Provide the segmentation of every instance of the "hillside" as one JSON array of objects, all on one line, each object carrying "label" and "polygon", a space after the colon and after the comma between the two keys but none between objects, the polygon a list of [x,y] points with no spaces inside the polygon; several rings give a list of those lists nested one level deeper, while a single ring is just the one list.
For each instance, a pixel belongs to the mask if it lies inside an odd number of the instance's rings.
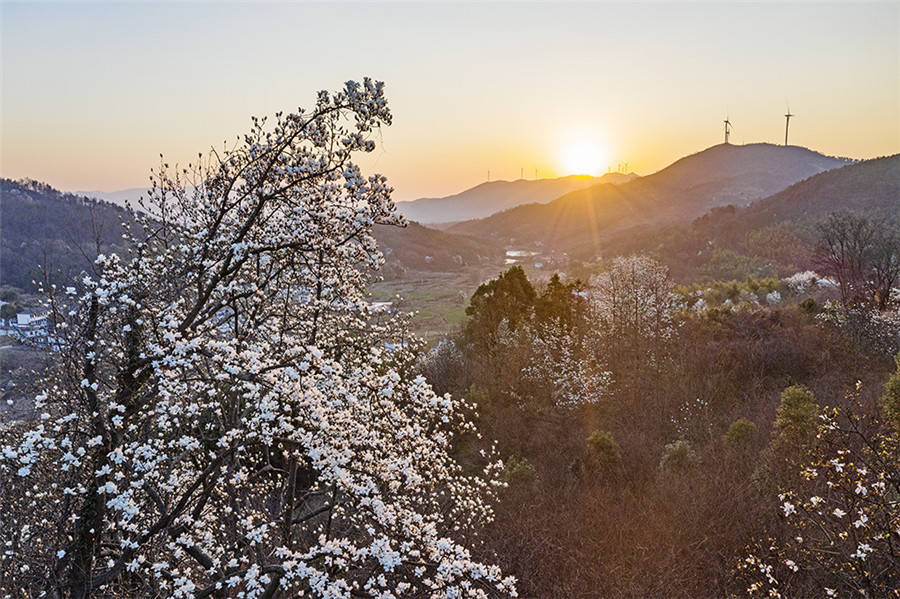
[{"label": "hillside", "polygon": [[130,219],[127,210],[103,201],[60,192],[45,184],[33,181],[15,181],[0,178],[0,285],[10,285],[29,290],[33,288],[31,281],[44,279],[40,268],[48,268],[55,278],[66,280],[89,268],[98,251],[106,253],[114,250],[121,242],[121,219]]},{"label": "hillside", "polygon": [[689,225],[640,226],[631,228],[609,238],[600,250],[604,254],[650,253],[660,257],[682,278],[693,278],[697,272],[710,278],[742,278],[748,274],[790,274],[799,270],[814,269],[814,249],[816,238],[816,225],[832,212],[848,210],[881,218],[900,215],[900,154],[856,163],[815,175],[743,208],[731,206],[715,207]]},{"label": "hillside", "polygon": [[130,203],[136,210],[138,201],[142,196],[147,197],[149,190],[145,188],[129,188],[110,192],[106,192],[98,190],[82,190],[71,192],[75,195],[90,197],[105,201],[122,207],[126,207]]},{"label": "hillside", "polygon": [[738,216],[749,227],[757,227],[790,220],[818,219],[834,211],[847,210],[865,212],[883,210],[895,214],[900,213],[900,154],[864,161],[822,173],[795,184],[780,192],[754,203]]},{"label": "hillside", "polygon": [[[0,179],[0,239],[0,284],[32,290],[31,281],[42,279],[41,267],[48,266],[58,280],[70,279],[90,266],[98,251],[95,239],[100,239],[99,252],[113,252],[121,241],[121,221],[131,217],[124,208],[109,202],[61,192],[43,183]],[[433,230],[411,222],[406,228],[377,226],[375,234],[388,264],[414,270],[455,271],[467,266],[502,260],[502,251],[495,245],[465,236]]]},{"label": "hillside", "polygon": [[608,173],[600,177],[594,177],[583,175],[573,175],[552,179],[504,181],[487,182],[457,194],[439,198],[425,198],[397,204],[399,212],[409,219],[426,224],[433,223],[443,223],[481,218],[523,204],[549,202],[567,193],[602,183],[620,184],[638,177],[633,173]]},{"label": "hillside", "polygon": [[739,146],[721,144],[684,158],[651,175],[618,185],[597,185],[568,194],[544,205],[535,204],[520,206],[486,218],[457,224],[448,229],[453,232],[495,239],[499,242],[526,245],[541,243],[547,248],[592,255],[611,234],[639,225],[684,222],[690,221],[715,206],[731,204],[743,206],[784,189],[790,185],[818,173],[845,165],[847,161],[828,157],[804,148],[757,144]]},{"label": "hillside", "polygon": [[496,262],[502,259],[502,250],[493,244],[470,237],[431,229],[411,221],[406,227],[384,226],[375,226],[375,237],[388,263],[398,263],[405,268],[416,270],[454,271],[466,266],[477,265],[487,262]]}]

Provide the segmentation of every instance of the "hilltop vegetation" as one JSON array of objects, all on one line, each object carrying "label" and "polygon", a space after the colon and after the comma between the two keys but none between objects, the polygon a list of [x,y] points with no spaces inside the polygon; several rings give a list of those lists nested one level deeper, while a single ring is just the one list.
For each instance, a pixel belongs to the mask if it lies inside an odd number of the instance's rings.
[{"label": "hilltop vegetation", "polygon": [[[900,316],[892,306],[888,346],[867,343],[865,318],[854,325],[821,312],[823,303],[837,298],[833,287],[802,277],[676,288],[665,266],[641,256],[615,260],[601,275],[587,282],[554,278],[536,287],[517,266],[480,288],[473,296],[460,334],[432,351],[422,368],[436,389],[464,396],[479,404],[479,431],[498,441],[509,485],[491,530],[491,545],[512,572],[524,572],[519,589],[526,597],[663,597],[744,596],[776,592],[785,597],[816,597],[829,588],[887,598],[900,582],[894,548],[900,474],[894,399],[882,387],[896,366],[890,356],[900,348]],[[815,543],[848,531],[854,536],[831,549]],[[784,492],[808,511],[789,519]],[[829,460],[849,466],[849,454],[859,471],[840,472]],[[816,542],[798,545],[794,538],[799,530]],[[808,467],[818,467],[819,481],[802,476]],[[826,518],[814,511],[816,501],[827,507]],[[766,568],[778,575],[769,581]],[[785,543],[775,548],[769,538]]]}]

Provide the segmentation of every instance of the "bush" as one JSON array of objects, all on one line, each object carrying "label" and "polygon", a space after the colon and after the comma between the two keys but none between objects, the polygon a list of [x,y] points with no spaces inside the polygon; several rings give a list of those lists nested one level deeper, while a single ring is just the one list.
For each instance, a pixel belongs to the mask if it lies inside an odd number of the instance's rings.
[{"label": "bush", "polygon": [[664,447],[664,452],[659,464],[659,469],[665,471],[681,471],[686,470],[692,466],[696,461],[697,457],[689,441],[682,439],[676,441],[668,444]]},{"label": "bush", "polygon": [[612,472],[618,468],[621,462],[621,451],[619,445],[610,433],[598,430],[592,433],[586,440],[595,463],[602,473],[608,473]]},{"label": "bush", "polygon": [[882,397],[882,401],[883,407],[887,421],[900,433],[900,353],[895,358],[897,365],[897,371],[893,373],[885,384],[885,393]]},{"label": "bush", "polygon": [[758,435],[758,429],[755,423],[743,417],[734,421],[730,426],[727,432],[723,435],[722,440],[726,447],[733,449],[746,449],[754,443]]},{"label": "bush", "polygon": [[798,304],[801,311],[809,315],[815,315],[821,312],[822,308],[818,302],[814,298],[808,297]]},{"label": "bush", "polygon": [[814,395],[809,389],[802,385],[793,385],[785,389],[781,395],[781,402],[778,408],[774,427],[779,438],[785,441],[803,441],[812,435],[815,431],[818,408]]},{"label": "bush", "polygon": [[536,478],[536,471],[533,465],[524,457],[520,459],[513,455],[506,462],[504,470],[504,475],[507,483],[511,486],[517,486],[530,483]]}]

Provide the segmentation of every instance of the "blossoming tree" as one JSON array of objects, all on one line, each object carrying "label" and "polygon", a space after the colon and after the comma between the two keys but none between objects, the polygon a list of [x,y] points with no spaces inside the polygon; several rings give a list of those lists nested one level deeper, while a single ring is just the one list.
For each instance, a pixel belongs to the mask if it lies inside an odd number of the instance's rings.
[{"label": "blossoming tree", "polygon": [[474,476],[450,457],[456,435],[474,431],[463,402],[435,394],[422,378],[412,376],[414,346],[397,317],[372,311],[363,295],[367,275],[383,262],[371,232],[375,223],[399,224],[385,177],[363,177],[351,155],[373,150],[372,132],[391,121],[382,83],[367,79],[334,93],[320,92],[313,109],[259,120],[237,144],[176,172],[165,164],[152,176],[153,187],[125,254],[101,256],[76,288],[48,291],[62,345],[57,367],[36,402],[40,419],[4,430],[0,474],[2,497],[0,595],[14,596],[296,597],[482,597],[515,594],[513,581],[474,555],[478,527],[493,516],[490,507],[500,465],[485,457]]},{"label": "blossoming tree", "polygon": [[739,578],[744,581],[747,596],[773,597],[817,596],[828,597],[893,597],[900,586],[900,555],[897,550],[900,539],[900,443],[897,432],[878,419],[865,416],[830,408],[822,416],[810,462],[802,469],[803,481],[779,494],[779,510],[784,526],[769,539],[755,543],[738,567]]}]

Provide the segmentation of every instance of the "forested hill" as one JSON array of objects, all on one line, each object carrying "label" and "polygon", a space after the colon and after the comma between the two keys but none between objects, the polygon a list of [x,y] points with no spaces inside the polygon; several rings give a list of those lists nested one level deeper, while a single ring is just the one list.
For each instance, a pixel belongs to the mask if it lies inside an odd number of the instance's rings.
[{"label": "forested hill", "polygon": [[603,254],[650,253],[665,261],[676,275],[695,277],[699,274],[710,278],[742,278],[748,274],[763,275],[786,274],[815,267],[813,251],[817,236],[817,226],[833,212],[852,211],[878,220],[895,219],[900,215],[900,154],[881,158],[863,161],[815,175],[746,207],[722,206],[714,208],[690,224],[633,227],[609,238],[600,249]]},{"label": "forested hill", "polygon": [[742,206],[782,190],[794,183],[823,171],[843,166],[849,161],[828,157],[802,147],[755,144],[741,146],[721,144],[680,160],[659,172],[619,185],[598,185],[568,194],[548,204],[520,206],[481,220],[464,222],[451,227],[450,231],[522,244],[543,243],[545,247],[568,251],[576,248],[599,247],[611,234],[641,224],[690,221],[715,206],[732,204]]},{"label": "forested hill", "polygon": [[[131,220],[126,209],[110,202],[61,192],[41,182],[0,179],[0,238],[0,285],[9,285],[28,290],[35,288],[30,281],[43,279],[42,268],[48,267],[57,281],[70,280],[80,272],[89,268],[99,251],[108,254],[121,244],[122,219]],[[388,263],[407,269],[451,271],[470,265],[502,260],[502,250],[492,243],[464,236],[433,230],[411,222],[407,227],[376,227],[375,235]]]},{"label": "forested hill", "polygon": [[900,213],[900,154],[865,161],[819,174],[793,185],[778,193],[753,203],[741,216],[749,226],[762,226],[784,221],[817,218],[838,210],[865,211],[891,210],[895,215]]},{"label": "forested hill", "polygon": [[0,285],[10,285],[29,290],[34,289],[31,281],[43,279],[42,268],[49,269],[56,280],[66,280],[89,268],[98,251],[108,253],[121,244],[122,220],[131,218],[124,208],[103,201],[61,192],[43,183],[28,180],[22,181],[0,179]]},{"label": "forested hill", "polygon": [[489,242],[463,235],[449,233],[429,228],[414,222],[409,222],[406,227],[386,226],[375,226],[374,233],[380,248],[389,264],[393,262],[409,269],[420,270],[454,271],[464,266],[503,261],[503,249]]}]

